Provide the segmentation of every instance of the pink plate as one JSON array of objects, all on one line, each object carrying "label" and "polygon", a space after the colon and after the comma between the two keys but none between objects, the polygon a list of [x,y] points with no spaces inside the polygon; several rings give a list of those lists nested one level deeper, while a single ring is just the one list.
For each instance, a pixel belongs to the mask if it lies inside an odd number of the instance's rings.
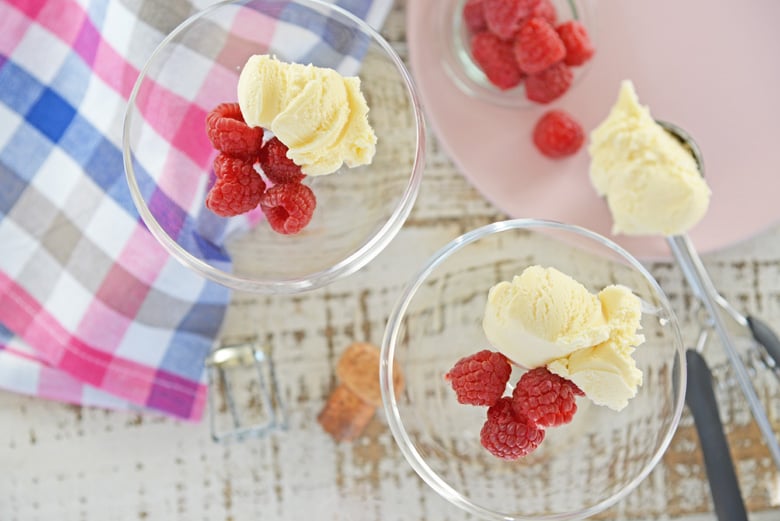
[{"label": "pink plate", "polygon": [[597,197],[588,180],[588,154],[584,147],[575,157],[556,161],[542,157],[531,144],[531,130],[538,117],[549,108],[563,108],[576,116],[588,132],[606,116],[616,97],[621,79],[632,79],[642,103],[650,106],[654,117],[677,124],[693,135],[703,151],[707,178],[714,193],[707,216],[689,234],[700,252],[712,251],[745,239],[780,221],[780,185],[778,167],[780,155],[780,45],[776,22],[780,19],[780,1],[756,0],[741,3],[698,0],[611,1],[597,3],[595,36],[597,52],[589,72],[569,93],[551,105],[512,109],[474,98],[462,93],[444,71],[440,32],[434,29],[442,0],[408,1],[407,25],[411,64],[428,119],[441,142],[465,177],[489,200],[510,216],[551,219],[587,227],[614,240],[642,259],[669,257],[669,252],[662,238],[612,236],[610,216],[605,203]]}]

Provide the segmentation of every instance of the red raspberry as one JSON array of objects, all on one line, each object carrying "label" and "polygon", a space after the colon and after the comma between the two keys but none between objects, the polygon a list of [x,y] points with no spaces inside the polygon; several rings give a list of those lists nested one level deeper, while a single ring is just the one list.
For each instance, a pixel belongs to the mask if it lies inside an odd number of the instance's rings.
[{"label": "red raspberry", "polygon": [[570,66],[576,66],[581,65],[591,58],[595,52],[589,36],[587,30],[584,25],[577,21],[573,20],[562,23],[557,28],[557,32],[566,49],[566,55],[563,62]]},{"label": "red raspberry", "polygon": [[485,74],[489,81],[501,90],[506,90],[517,86],[523,80],[523,75],[514,59],[511,41],[503,40],[490,32],[484,31],[473,36],[471,42],[473,58]]},{"label": "red raspberry", "polygon": [[483,350],[471,355],[460,359],[444,377],[450,382],[457,395],[458,402],[464,404],[492,406],[503,394],[511,373],[511,367],[505,356],[497,352]]},{"label": "red raspberry", "polygon": [[269,180],[276,184],[295,182],[301,182],[305,176],[302,172],[300,167],[287,157],[288,147],[281,142],[278,138],[274,137],[267,141],[260,151],[259,161],[263,171]]},{"label": "red raspberry", "polygon": [[463,8],[462,15],[463,20],[470,34],[472,34],[486,30],[487,26],[484,9],[485,0],[467,0]]},{"label": "red raspberry", "polygon": [[530,16],[543,18],[549,22],[553,27],[557,22],[557,12],[555,7],[550,0],[540,0],[538,4],[534,8]]},{"label": "red raspberry", "polygon": [[510,39],[520,27],[526,17],[529,17],[534,7],[538,4],[539,0],[485,0],[484,5],[484,12],[487,26],[490,31],[497,36],[503,39]]},{"label": "red raspberry", "polygon": [[545,438],[545,431],[537,427],[530,419],[523,415],[516,415],[512,408],[512,399],[508,397],[503,397],[487,410],[487,419],[481,430],[480,437],[481,444],[492,454],[500,458],[508,460],[514,460],[533,452]]},{"label": "red raspberry", "polygon": [[264,133],[263,129],[258,127],[249,127],[244,121],[238,103],[222,103],[207,115],[206,122],[207,134],[214,148],[224,153],[241,159],[254,160],[260,152]]},{"label": "red raspberry", "polygon": [[[234,176],[236,171],[248,175],[247,167],[252,167],[252,164],[248,162],[230,155],[220,152],[214,160],[212,166],[217,180],[224,178],[226,176]],[[253,167],[252,171],[256,173]]]},{"label": "red raspberry", "polygon": [[282,183],[269,188],[263,195],[260,201],[260,205],[272,229],[281,234],[296,234],[306,226],[310,221],[316,206],[316,198],[313,192],[308,186],[298,183]]},{"label": "red raspberry", "polygon": [[525,85],[527,98],[532,101],[545,104],[550,102],[560,97],[568,90],[572,83],[573,79],[573,75],[567,64],[560,62],[535,75],[526,77],[526,81]]},{"label": "red raspberry", "polygon": [[569,114],[562,110],[552,110],[545,113],[537,122],[533,131],[533,141],[537,149],[544,155],[551,158],[562,158],[575,154],[585,142],[585,133],[580,124]]},{"label": "red raspberry", "polygon": [[265,190],[265,184],[262,178],[255,170],[252,164],[243,160],[220,153],[214,161],[214,168],[217,180],[208,193],[205,204],[214,213],[223,217],[229,217],[245,213],[257,207]]},{"label": "red raspberry", "polygon": [[536,425],[542,428],[557,426],[570,422],[577,410],[576,397],[581,391],[574,383],[550,372],[546,367],[538,367],[523,374],[513,390],[511,401],[512,408],[516,416],[526,416]]},{"label": "red raspberry", "polygon": [[525,73],[531,75],[536,74],[563,60],[566,54],[566,49],[555,28],[542,18],[535,17],[527,20],[518,31],[514,41],[514,55],[520,69]]}]

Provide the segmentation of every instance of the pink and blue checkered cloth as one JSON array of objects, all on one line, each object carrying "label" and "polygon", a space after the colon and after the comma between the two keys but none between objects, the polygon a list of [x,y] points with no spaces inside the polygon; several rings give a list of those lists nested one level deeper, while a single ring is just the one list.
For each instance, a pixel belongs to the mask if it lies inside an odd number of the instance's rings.
[{"label": "pink and blue checkered cloth", "polygon": [[[144,62],[164,36],[188,15],[212,2],[95,0],[5,0],[0,3],[0,388],[45,398],[85,405],[122,409],[152,410],[179,418],[199,420],[205,403],[204,360],[216,340],[230,296],[229,291],[192,273],[169,256],[147,230],[132,203],[124,175],[121,150],[122,122],[127,99]],[[379,27],[390,9],[391,0],[337,0],[338,4]],[[224,235],[224,230],[211,230],[208,243]],[[186,220],[200,218],[184,212]]]}]

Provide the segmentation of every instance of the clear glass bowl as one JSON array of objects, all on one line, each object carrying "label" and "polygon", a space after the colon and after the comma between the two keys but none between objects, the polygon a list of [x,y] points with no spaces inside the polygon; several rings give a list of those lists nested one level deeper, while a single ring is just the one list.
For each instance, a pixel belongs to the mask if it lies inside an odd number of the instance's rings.
[{"label": "clear glass bowl", "polygon": [[[526,98],[524,82],[512,89],[502,90],[491,84],[477,63],[473,60],[470,49],[470,34],[462,19],[462,13],[466,0],[435,0],[440,3],[441,15],[440,43],[446,72],[461,91],[471,96],[496,104],[509,107],[527,107],[544,106]],[[594,45],[598,50],[598,31],[596,25],[596,2],[592,0],[550,0],[557,12],[558,23],[570,20],[578,20],[585,26]],[[599,54],[597,49],[596,55],[581,66],[572,67],[573,79],[569,91],[573,90],[586,74]]]},{"label": "clear glass bowl", "polygon": [[[244,0],[219,3],[193,16],[174,30],[151,55],[134,86],[125,115],[123,146],[125,169],[134,202],[149,229],[174,257],[197,272],[230,288],[269,294],[292,293],[321,287],[366,265],[394,238],[412,209],[420,185],[424,164],[424,127],[419,102],[407,70],[398,55],[376,31],[344,9],[315,0]],[[211,164],[216,155],[205,133],[205,115],[221,102],[237,102],[236,85],[242,65],[252,54],[272,54],[281,60],[334,68],[344,75],[359,75],[369,108],[369,121],[378,137],[377,151],[372,164],[305,179],[317,196],[317,206],[311,223],[298,235],[286,236],[272,231],[259,212],[227,219],[215,216],[203,204],[214,175]],[[233,262],[231,252],[242,250],[240,262]]]},{"label": "clear glass bowl", "polygon": [[[495,223],[466,233],[438,251],[421,271],[408,283],[389,319],[382,347],[380,381],[389,426],[402,452],[415,471],[440,495],[468,512],[489,520],[580,519],[602,511],[633,490],[660,460],[677,427],[684,404],[685,356],[677,321],[661,288],[645,268],[618,245],[586,229],[554,222],[521,219]],[[460,404],[444,375],[458,359],[489,347],[481,326],[488,289],[499,281],[508,280],[530,265],[552,266],[578,280],[594,293],[611,284],[624,284],[643,300],[642,332],[647,339],[634,353],[638,368],[643,372],[644,383],[625,409],[619,412],[593,404],[583,397],[578,399],[578,410],[570,424],[547,429],[545,439],[536,451],[516,461],[499,460],[480,445],[480,430],[485,419],[485,408]],[[396,362],[405,375],[406,387],[396,400],[392,372]],[[510,384],[515,382],[522,371],[515,367]]]}]

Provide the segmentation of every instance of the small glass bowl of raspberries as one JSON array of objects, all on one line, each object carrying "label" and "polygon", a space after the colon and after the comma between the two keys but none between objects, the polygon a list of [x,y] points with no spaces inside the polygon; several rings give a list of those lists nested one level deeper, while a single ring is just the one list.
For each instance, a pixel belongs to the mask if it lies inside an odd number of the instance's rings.
[{"label": "small glass bowl of raspberries", "polygon": [[[642,264],[623,249],[596,233],[569,224],[529,219],[496,222],[464,233],[439,249],[407,282],[389,315],[380,354],[380,385],[388,425],[403,455],[418,475],[445,499],[475,518],[508,521],[585,519],[598,514],[630,493],[655,467],[670,444],[684,408],[685,380],[685,350],[674,313],[660,286]],[[628,287],[652,310],[641,313],[641,332],[646,340],[632,353],[644,381],[626,407],[618,411],[599,404],[590,375],[578,379],[583,387],[554,372],[557,366],[540,362],[533,368],[522,367],[490,343],[483,327],[489,290],[501,281],[508,281],[531,265],[551,266],[574,277],[592,293],[615,283]],[[595,353],[585,353],[571,368],[586,360],[592,360],[593,376],[608,390],[616,375]],[[526,347],[533,345],[535,334],[506,321],[507,336],[518,336]],[[397,370],[405,377],[400,393],[393,381]],[[556,304],[554,299],[539,299],[539,308]]]},{"label": "small glass bowl of raspberries", "polygon": [[447,71],[461,90],[470,95],[502,105],[516,107],[548,105],[561,98],[574,87],[587,70],[596,54],[593,5],[589,0],[441,0],[443,9],[445,62]]}]

